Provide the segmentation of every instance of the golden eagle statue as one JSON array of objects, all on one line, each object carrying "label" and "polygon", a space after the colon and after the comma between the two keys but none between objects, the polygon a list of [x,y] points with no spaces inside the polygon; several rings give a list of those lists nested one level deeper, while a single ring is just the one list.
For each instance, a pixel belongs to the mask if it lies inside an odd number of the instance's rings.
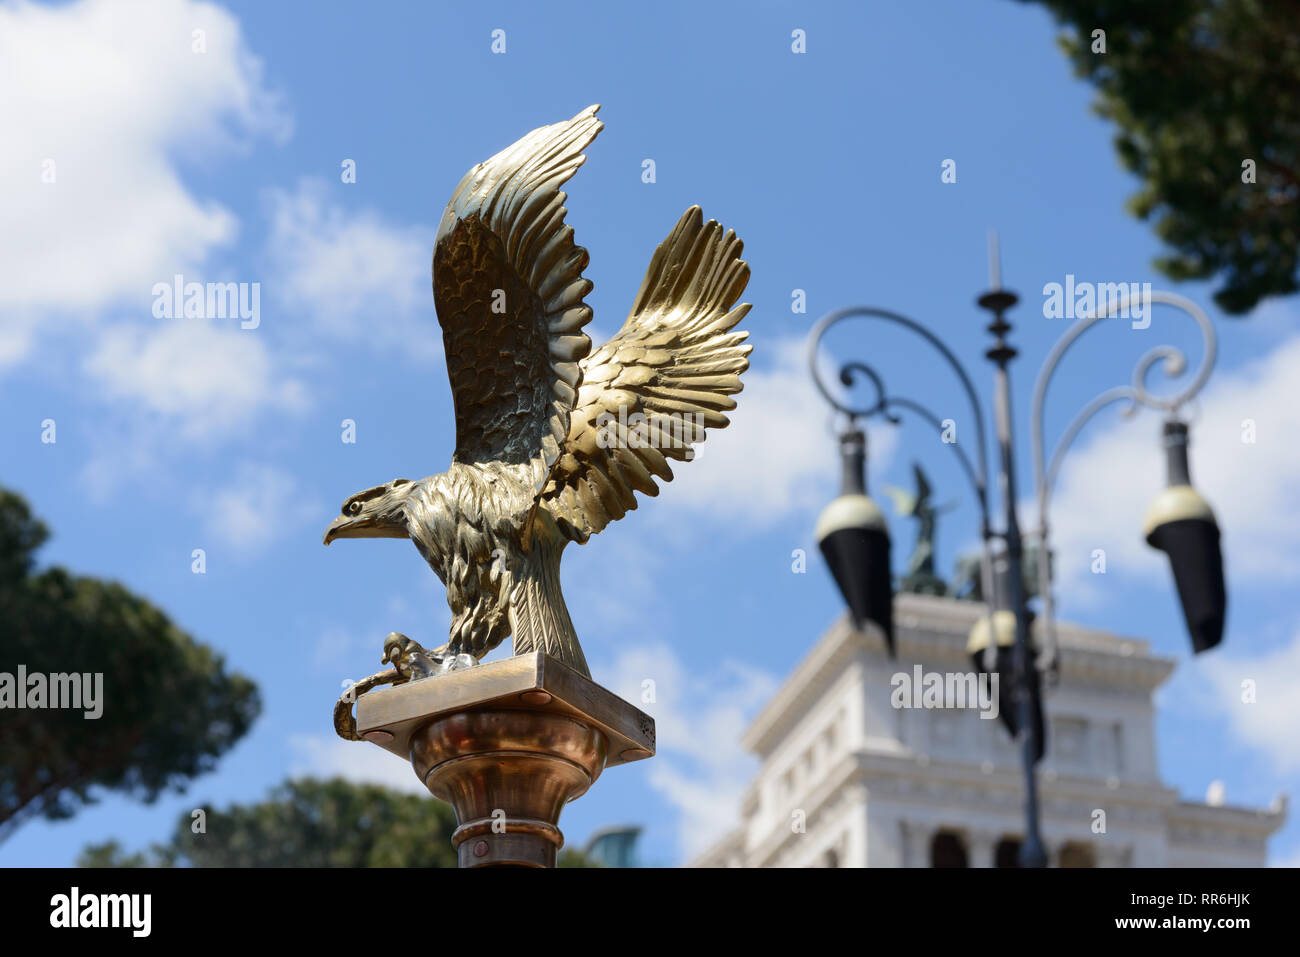
[{"label": "golden eagle statue", "polygon": [[568,121],[539,128],[469,172],[454,192],[437,230],[432,262],[434,299],[443,338],[456,419],[456,445],[448,471],[417,481],[400,479],[351,495],[323,538],[409,537],[446,587],[452,618],[448,644],[428,652],[403,635],[390,634],[383,659],[396,667],[387,680],[403,681],[473,664],[513,634],[515,655],[542,650],[589,678],[588,669],[561,592],[558,563],[567,543],[581,543],[638,506],[634,492],[657,495],[656,479],[671,480],[669,459],[689,460],[708,427],[725,427],[748,362],[747,333],[733,331],[750,307],[736,304],[749,279],[740,239],[691,206],[654,253],[628,317],[616,336],[594,351],[583,329],[593,315],[584,298],[593,286],[582,274],[589,258],[566,224],[563,185],[585,160],[583,152],[602,128],[593,105]]}]

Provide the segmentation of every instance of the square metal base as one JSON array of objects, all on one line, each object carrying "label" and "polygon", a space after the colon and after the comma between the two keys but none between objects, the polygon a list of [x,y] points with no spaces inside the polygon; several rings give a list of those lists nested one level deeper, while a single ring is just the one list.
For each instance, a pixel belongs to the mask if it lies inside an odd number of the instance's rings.
[{"label": "square metal base", "polygon": [[356,702],[356,726],[361,736],[408,761],[411,756],[411,736],[420,728],[441,715],[490,707],[495,710],[544,711],[564,715],[599,729],[608,741],[607,767],[654,756],[656,744],[654,719],[623,699],[542,652],[534,652],[365,693]]}]

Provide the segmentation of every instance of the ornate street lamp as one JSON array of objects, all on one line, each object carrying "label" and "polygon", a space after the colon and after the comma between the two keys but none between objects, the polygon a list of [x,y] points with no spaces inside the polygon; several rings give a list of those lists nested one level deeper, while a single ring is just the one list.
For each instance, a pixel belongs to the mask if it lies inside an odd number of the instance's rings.
[{"label": "ornate street lamp", "polygon": [[[1147,374],[1160,362],[1167,377],[1182,376],[1188,365],[1184,351],[1166,344],[1151,348],[1137,361],[1129,384],[1105,390],[1085,405],[1068,425],[1050,459],[1045,459],[1044,424],[1045,393],[1067,349],[1085,332],[1118,313],[1127,313],[1129,298],[1123,295],[1100,305],[1095,312],[1079,319],[1057,342],[1040,369],[1032,398],[1031,429],[1039,519],[1038,537],[1045,550],[1049,535],[1048,511],[1063,457],[1083,428],[1099,411],[1116,403],[1124,403],[1121,414],[1130,418],[1141,406],[1164,413],[1163,440],[1167,464],[1167,486],[1149,509],[1142,531],[1148,543],[1168,554],[1195,654],[1210,649],[1220,642],[1226,615],[1226,594],[1218,526],[1211,508],[1190,483],[1188,463],[1189,427],[1180,417],[1183,407],[1199,393],[1212,372],[1217,355],[1217,339],[1212,321],[1196,303],[1174,292],[1155,290],[1146,295],[1147,308],[1160,303],[1186,313],[1199,325],[1204,345],[1202,363],[1183,390],[1167,398],[1153,394],[1146,386]],[[1048,563],[1039,566],[1039,593],[1042,599],[1047,650],[1046,667],[1055,668],[1054,600]]]},{"label": "ornate street lamp", "polygon": [[862,630],[869,621],[878,625],[883,632],[890,655],[894,654],[892,610],[893,592],[890,559],[890,538],[883,512],[866,493],[865,476],[866,436],[862,430],[850,427],[840,437],[843,473],[841,494],[824,509],[816,525],[815,533],[820,549],[849,608],[855,627]]},{"label": "ornate street lamp", "polygon": [[[1186,455],[1187,425],[1177,417],[1182,406],[1199,392],[1214,365],[1215,339],[1212,323],[1198,306],[1172,292],[1150,292],[1147,304],[1166,304],[1185,311],[1198,322],[1205,338],[1205,361],[1186,389],[1169,399],[1155,396],[1146,389],[1146,375],[1159,359],[1170,378],[1183,374],[1187,357],[1175,347],[1161,346],[1147,352],[1138,363],[1131,385],[1106,390],[1072,420],[1048,464],[1043,455],[1043,410],[1047,385],[1066,350],[1086,329],[1122,311],[1127,316],[1128,296],[1111,299],[1073,326],[1054,347],[1039,373],[1032,408],[1033,457],[1040,524],[1035,534],[1040,548],[1038,592],[1043,602],[1042,646],[1032,646],[1023,570],[1024,543],[1018,520],[1009,364],[1018,354],[1005,338],[1012,328],[1004,315],[1019,299],[1000,285],[996,236],[990,236],[990,288],[976,302],[994,316],[988,328],[995,341],[985,355],[994,365],[994,425],[999,454],[999,490],[1003,507],[1002,530],[994,532],[990,518],[984,414],[968,374],[948,348],[927,327],[897,313],[872,307],[843,308],[822,318],[810,333],[809,362],[813,380],[826,401],[849,420],[840,437],[845,473],[842,494],[828,505],[817,524],[817,538],[856,625],[872,620],[882,628],[893,653],[892,613],[884,607],[892,597],[888,537],[883,515],[866,494],[864,477],[865,439],[859,421],[878,415],[897,425],[896,409],[910,411],[942,433],[942,420],[916,401],[888,394],[878,373],[860,360],[840,367],[839,380],[848,388],[864,376],[876,389],[873,403],[853,406],[825,386],[817,362],[820,342],[831,326],[851,318],[881,319],[905,327],[932,344],[956,374],[974,412],[975,463],[958,441],[949,442],[971,484],[981,513],[981,588],[989,612],[972,630],[967,649],[977,670],[1001,673],[1008,696],[1003,719],[1020,744],[1025,788],[1025,836],[1018,853],[1020,866],[1045,867],[1047,858],[1040,835],[1035,767],[1047,749],[1041,702],[1043,678],[1054,679],[1057,666],[1047,511],[1062,457],[1085,424],[1102,408],[1126,400],[1126,416],[1145,405],[1168,413],[1165,434],[1170,483],[1150,511],[1144,531],[1150,544],[1168,553],[1196,652],[1215,646],[1221,638],[1226,604],[1218,530],[1212,511],[1190,484]],[[992,541],[1001,538],[998,575],[994,574]]]},{"label": "ornate street lamp", "polygon": [[1205,500],[1190,484],[1188,460],[1188,426],[1183,422],[1172,420],[1165,422],[1163,434],[1167,453],[1168,485],[1155,500],[1144,522],[1147,543],[1168,554],[1194,650],[1197,654],[1214,647],[1221,641],[1226,613],[1226,596],[1219,530],[1213,511]]},{"label": "ornate street lamp", "polygon": [[842,320],[856,317],[880,319],[903,326],[927,340],[946,359],[962,383],[974,411],[978,437],[976,466],[958,444],[951,445],[968,477],[981,508],[986,546],[980,579],[986,595],[991,593],[991,564],[987,546],[989,525],[986,486],[987,467],[982,412],[977,393],[959,362],[947,347],[923,326],[899,314],[876,308],[857,307],[837,311],[822,318],[810,334],[809,365],[814,384],[829,405],[848,420],[839,437],[843,474],[841,494],[822,511],[814,533],[858,629],[870,620],[881,628],[891,655],[894,651],[892,612],[893,593],[889,535],[883,512],[865,492],[866,433],[857,423],[879,415],[894,425],[902,422],[894,410],[907,410],[922,417],[942,433],[942,420],[921,404],[901,396],[887,395],[882,379],[868,364],[856,360],[840,367],[838,378],[845,387],[852,387],[862,375],[875,387],[875,402],[860,406],[847,404],[825,385],[817,362],[820,342],[828,329]]},{"label": "ornate street lamp", "polygon": [[[989,604],[993,611],[973,625],[968,635],[967,649],[974,671],[998,675],[999,718],[1014,740],[1020,736],[1023,716],[1019,708],[1016,655],[1017,617],[1008,605],[1005,559],[1003,565],[995,570],[995,593]],[[1042,677],[1037,667],[1027,668],[1030,732],[1033,736],[1033,762],[1039,762],[1045,754],[1047,746],[1046,726],[1042,705]],[[1042,649],[1034,648],[1035,656]]]}]

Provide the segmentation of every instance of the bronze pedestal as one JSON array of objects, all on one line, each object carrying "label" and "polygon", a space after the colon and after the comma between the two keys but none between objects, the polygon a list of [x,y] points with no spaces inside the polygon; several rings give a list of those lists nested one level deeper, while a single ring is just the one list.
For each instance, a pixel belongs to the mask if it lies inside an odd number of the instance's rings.
[{"label": "bronze pedestal", "polygon": [[553,867],[564,838],[557,824],[564,805],[585,793],[605,767],[651,757],[655,749],[654,720],[637,708],[542,652],[536,652],[370,692],[356,700],[356,724],[361,736],[408,760],[433,795],[452,804],[459,824],[452,838],[460,867],[497,866]]}]

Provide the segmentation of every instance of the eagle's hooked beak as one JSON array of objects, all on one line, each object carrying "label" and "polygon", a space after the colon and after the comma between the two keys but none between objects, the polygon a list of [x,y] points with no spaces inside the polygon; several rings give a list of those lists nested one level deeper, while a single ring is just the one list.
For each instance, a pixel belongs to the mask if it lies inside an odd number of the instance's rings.
[{"label": "eagle's hooked beak", "polygon": [[328,545],[337,538],[409,538],[400,496],[394,494],[398,489],[411,484],[410,480],[399,479],[387,484],[363,491],[349,498],[342,507],[342,514],[334,519],[324,533],[323,544]]}]

